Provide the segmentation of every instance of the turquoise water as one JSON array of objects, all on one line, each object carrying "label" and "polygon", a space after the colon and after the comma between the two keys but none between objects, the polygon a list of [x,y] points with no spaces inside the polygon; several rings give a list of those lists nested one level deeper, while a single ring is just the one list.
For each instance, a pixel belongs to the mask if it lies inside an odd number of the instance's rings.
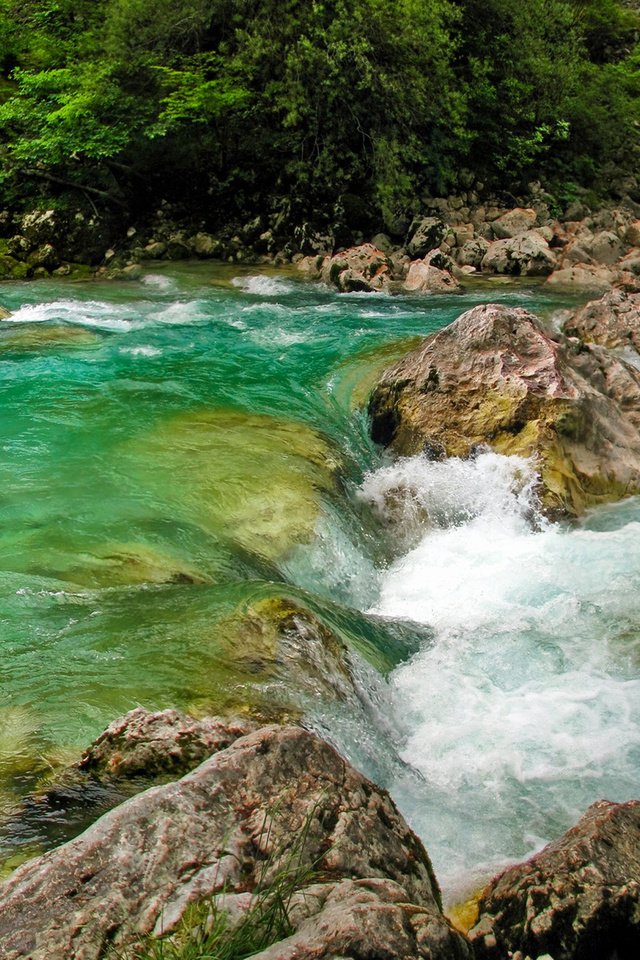
[{"label": "turquoise water", "polygon": [[[359,687],[357,703],[334,703],[324,689],[268,693],[294,703],[353,760],[388,788],[422,835],[440,873],[452,889],[492,863],[520,856],[569,824],[592,798],[633,796],[639,764],[638,693],[640,594],[639,509],[635,501],[596,514],[578,529],[543,528],[534,533],[524,520],[531,512],[505,458],[481,459],[470,469],[449,463],[441,475],[419,461],[393,465],[371,443],[362,404],[375,371],[421,336],[447,324],[477,302],[500,300],[551,314],[568,302],[539,286],[486,284],[462,295],[416,299],[357,294],[340,297],[291,275],[255,276],[248,271],[201,264],[152,268],[139,284],[3,284],[0,299],[14,314],[0,325],[0,684],[0,802],[8,806],[51,766],[77,754],[111,719],[134,706],[250,709],[255,672],[236,625],[273,595],[293,598],[338,631],[351,648]],[[426,528],[419,505],[445,518],[437,529]],[[391,509],[384,490],[399,488],[404,506]]]}]

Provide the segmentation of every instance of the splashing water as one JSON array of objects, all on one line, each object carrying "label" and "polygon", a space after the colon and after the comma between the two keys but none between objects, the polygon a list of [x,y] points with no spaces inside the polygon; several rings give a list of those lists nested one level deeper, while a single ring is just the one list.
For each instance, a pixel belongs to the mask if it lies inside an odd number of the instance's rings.
[{"label": "splashing water", "polygon": [[[486,452],[473,460],[432,463],[422,457],[404,460],[367,475],[360,493],[373,507],[404,549],[383,574],[375,613],[432,625],[433,643],[395,671],[391,679],[399,723],[404,732],[402,756],[424,779],[423,789],[410,788],[401,801],[414,826],[426,838],[440,879],[453,888],[475,868],[482,874],[510,859],[523,857],[574,822],[595,798],[627,799],[636,793],[640,742],[640,506],[627,504],[609,512],[612,529],[564,528],[545,522],[535,509],[535,464]],[[397,781],[392,792],[401,797],[405,788]]]}]

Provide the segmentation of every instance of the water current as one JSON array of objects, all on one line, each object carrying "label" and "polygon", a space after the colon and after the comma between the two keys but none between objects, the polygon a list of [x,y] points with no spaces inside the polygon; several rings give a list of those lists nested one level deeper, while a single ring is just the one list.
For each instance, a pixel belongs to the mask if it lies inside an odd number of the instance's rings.
[{"label": "water current", "polygon": [[340,296],[290,277],[201,264],[151,268],[140,282],[3,284],[0,297],[13,314],[0,328],[0,813],[41,783],[49,770],[74,757],[110,720],[136,705],[200,710],[251,708],[261,641],[244,639],[239,624],[271,599],[285,596],[311,611],[348,644],[360,694],[355,702],[332,697],[323,684],[296,692],[296,676],[277,676],[261,697],[297,699],[309,722],[390,792],[426,844],[449,899],[472,886],[498,865],[521,858],[564,830],[598,797],[622,800],[637,795],[640,751],[640,508],[637,498],[593,512],[574,527],[549,524],[538,514],[534,491],[535,464],[486,452],[469,461],[392,460],[370,442],[363,403],[376,372],[420,337],[439,328],[479,301],[517,302],[548,317],[570,302],[539,286],[486,284],[462,295],[417,299],[359,294]]}]

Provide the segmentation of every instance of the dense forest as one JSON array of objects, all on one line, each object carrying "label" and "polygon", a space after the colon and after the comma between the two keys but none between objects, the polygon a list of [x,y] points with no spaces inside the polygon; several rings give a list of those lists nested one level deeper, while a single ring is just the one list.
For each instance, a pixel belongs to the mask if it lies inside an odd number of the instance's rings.
[{"label": "dense forest", "polygon": [[615,190],[634,195],[640,113],[640,14],[637,3],[614,0],[335,0],[0,0],[1,97],[0,114],[0,172],[4,206],[24,208],[45,197],[56,203],[80,190],[93,203],[141,215],[162,197],[213,222],[273,209],[330,215],[336,204],[350,204],[358,215],[392,227],[394,218],[419,207],[425,195],[443,195],[481,181],[494,189],[520,191],[532,178],[540,179],[562,205],[586,189],[602,197]]}]

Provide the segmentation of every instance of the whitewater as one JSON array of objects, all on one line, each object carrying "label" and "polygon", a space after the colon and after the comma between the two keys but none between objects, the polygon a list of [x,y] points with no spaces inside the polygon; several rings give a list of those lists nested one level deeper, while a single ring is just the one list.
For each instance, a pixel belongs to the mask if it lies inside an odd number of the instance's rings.
[{"label": "whitewater", "polygon": [[[184,264],[152,267],[139,282],[72,284],[56,281],[2,285],[2,302],[13,314],[0,325],[0,818],[52,768],[69,761],[115,717],[136,706],[216,712],[236,668],[222,640],[232,620],[267,596],[291,596],[337,633],[347,646],[359,697],[346,703],[290,691],[313,726],[390,793],[427,846],[448,901],[461,897],[506,862],[520,859],[567,829],[594,799],[624,800],[637,796],[640,755],[640,504],[637,498],[594,510],[572,526],[547,522],[536,500],[536,462],[479,451],[472,460],[393,459],[370,441],[366,393],[385,364],[474,305],[491,300],[526,307],[552,318],[572,300],[537,286],[488,284],[458,296],[422,298],[337,294],[277,273],[258,277],[253,270]],[[5,844],[0,821],[0,860],[29,842],[14,832]],[[253,678],[242,674],[241,690],[250,702]]]}]

